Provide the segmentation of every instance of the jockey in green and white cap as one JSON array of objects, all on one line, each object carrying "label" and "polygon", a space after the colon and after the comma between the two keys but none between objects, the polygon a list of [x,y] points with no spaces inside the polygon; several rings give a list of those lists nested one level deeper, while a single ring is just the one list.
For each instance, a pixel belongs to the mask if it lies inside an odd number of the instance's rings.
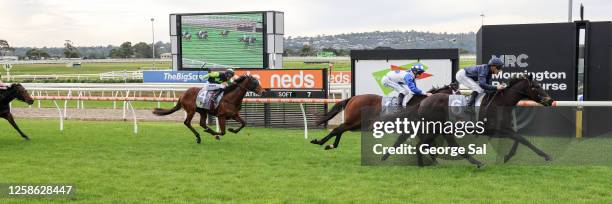
[{"label": "jockey in green and white cap", "polygon": [[[234,70],[230,68],[222,72],[211,72],[202,77],[208,80],[208,85],[204,88],[208,91],[212,91],[220,89],[223,89],[228,85],[232,83],[232,78],[235,74]],[[217,98],[216,97],[222,90],[217,92],[213,98]]]}]

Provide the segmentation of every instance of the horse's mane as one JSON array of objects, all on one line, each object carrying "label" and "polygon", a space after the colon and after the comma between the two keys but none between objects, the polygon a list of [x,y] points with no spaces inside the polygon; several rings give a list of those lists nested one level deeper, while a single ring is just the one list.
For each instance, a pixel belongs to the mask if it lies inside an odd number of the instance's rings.
[{"label": "horse's mane", "polygon": [[239,87],[239,85],[237,84],[241,83],[248,78],[254,78],[250,75],[241,75],[240,77],[233,81],[233,83],[229,85],[225,88],[224,93],[228,93]]},{"label": "horse's mane", "polygon": [[435,93],[439,91],[445,89],[450,87],[448,86],[452,86],[454,82],[448,85],[440,86],[434,86],[426,92],[431,93]]},{"label": "horse's mane", "polygon": [[446,86],[438,87],[439,86],[434,86],[426,92],[430,93],[434,93],[442,89],[446,88]]},{"label": "horse's mane", "polygon": [[508,80],[508,87],[510,87],[514,85],[523,80],[528,79],[524,77],[513,77],[509,79]]}]

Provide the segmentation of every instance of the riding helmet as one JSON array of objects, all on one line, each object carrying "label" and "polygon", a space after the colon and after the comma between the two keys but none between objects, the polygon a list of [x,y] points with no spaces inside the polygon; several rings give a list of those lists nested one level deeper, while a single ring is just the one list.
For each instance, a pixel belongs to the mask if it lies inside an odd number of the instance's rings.
[{"label": "riding helmet", "polygon": [[504,65],[504,63],[501,59],[496,57],[493,57],[489,60],[488,65],[490,66],[494,65],[497,66],[498,69],[502,69]]},{"label": "riding helmet", "polygon": [[411,71],[415,72],[416,74],[420,74],[424,72],[425,72],[425,71],[422,64],[418,63],[414,64],[413,64],[411,68]]},{"label": "riding helmet", "polygon": [[233,69],[229,68],[231,69],[227,69],[225,72],[227,77],[229,78],[233,77],[235,73]]}]

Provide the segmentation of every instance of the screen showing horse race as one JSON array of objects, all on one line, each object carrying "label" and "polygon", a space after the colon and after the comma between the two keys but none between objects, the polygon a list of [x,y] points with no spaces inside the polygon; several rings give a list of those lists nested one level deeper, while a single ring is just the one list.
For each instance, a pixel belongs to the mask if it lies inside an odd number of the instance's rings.
[{"label": "screen showing horse race", "polygon": [[186,14],[180,16],[180,42],[181,62],[182,68],[234,68],[238,67],[243,68],[260,68],[264,67],[264,13],[260,12],[255,12],[251,13],[204,14]]}]

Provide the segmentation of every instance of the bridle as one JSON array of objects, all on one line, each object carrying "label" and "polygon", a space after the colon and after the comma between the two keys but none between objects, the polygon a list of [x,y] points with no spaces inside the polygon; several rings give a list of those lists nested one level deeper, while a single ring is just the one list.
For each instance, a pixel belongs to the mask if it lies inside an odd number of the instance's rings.
[{"label": "bridle", "polygon": [[523,91],[518,89],[515,89],[511,87],[506,90],[511,91],[513,91],[521,95],[530,99],[534,99],[535,98],[539,100],[535,102],[542,104],[546,102],[546,100],[536,91],[534,91],[534,86],[532,81],[528,79],[524,79],[528,81],[528,91],[526,92]]}]

